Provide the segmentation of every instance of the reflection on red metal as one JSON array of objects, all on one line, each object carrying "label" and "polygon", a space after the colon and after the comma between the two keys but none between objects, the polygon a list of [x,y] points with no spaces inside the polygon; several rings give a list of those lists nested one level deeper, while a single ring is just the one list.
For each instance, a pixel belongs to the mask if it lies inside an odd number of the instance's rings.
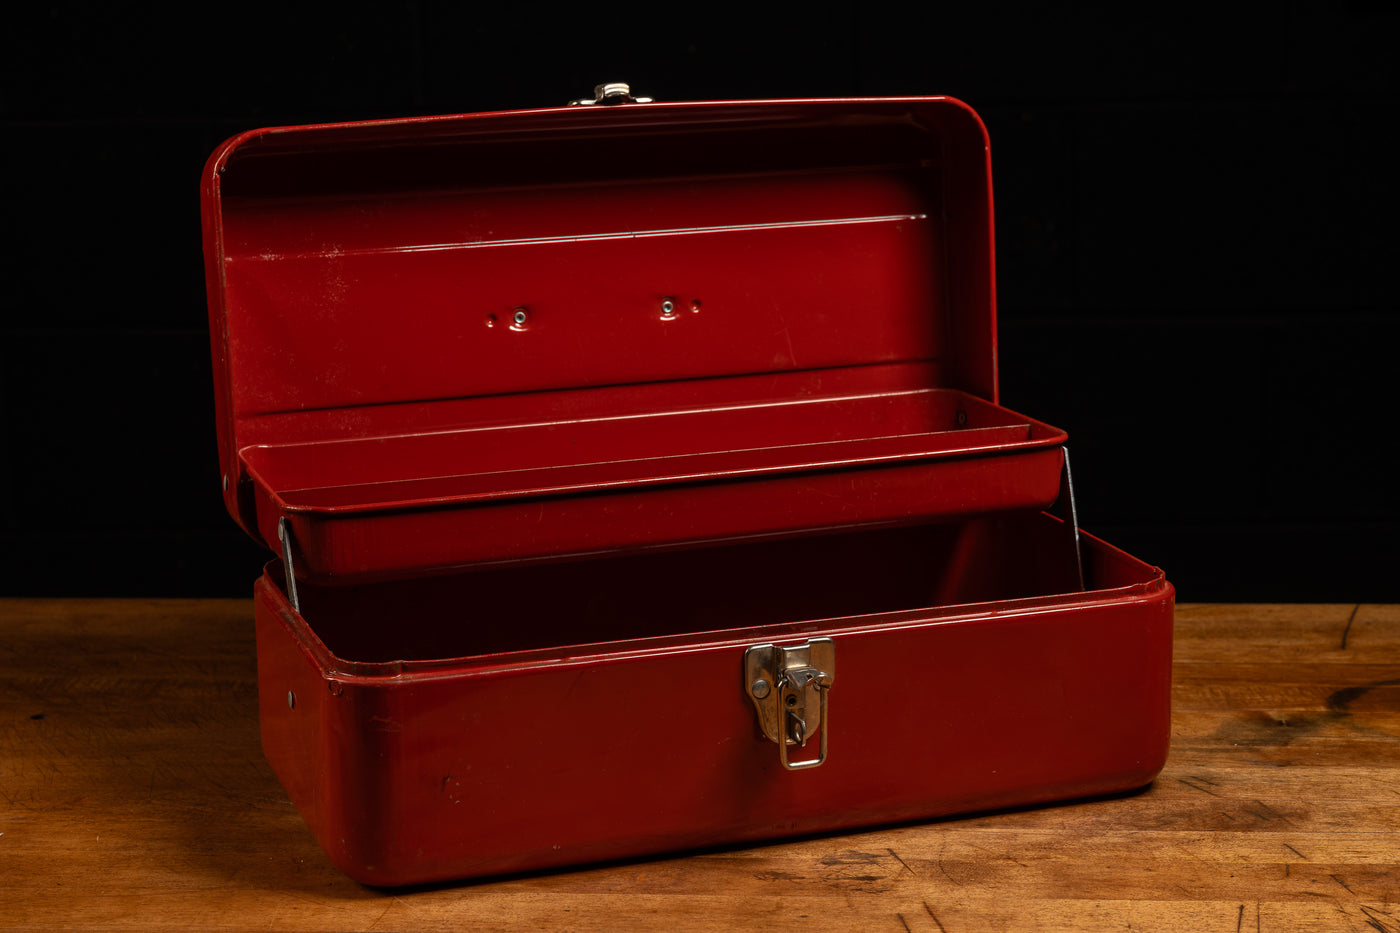
[{"label": "reflection on red metal", "polygon": [[[950,98],[614,105],[258,131],[232,139],[212,156],[205,176],[204,217],[221,462],[230,514],[271,548],[283,532],[297,587],[275,562],[257,587],[264,744],[272,764],[327,851],[350,876],[385,885],[470,876],[1127,789],[1150,781],[1165,755],[1172,591],[1160,572],[1086,536],[1081,590],[1072,539],[1048,509],[1060,493],[1065,433],[998,405],[990,190],[986,136],[974,113]],[[840,672],[762,670],[781,683],[742,684],[746,648],[831,638]],[[830,758],[797,774],[782,766],[813,735]],[[759,730],[768,691],[789,706]]]}]

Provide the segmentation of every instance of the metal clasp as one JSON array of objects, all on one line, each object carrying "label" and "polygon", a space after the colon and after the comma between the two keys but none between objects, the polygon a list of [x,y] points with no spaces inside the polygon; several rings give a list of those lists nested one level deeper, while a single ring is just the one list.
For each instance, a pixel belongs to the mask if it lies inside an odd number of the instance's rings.
[{"label": "metal clasp", "polygon": [[613,105],[625,103],[648,103],[653,102],[653,98],[641,97],[632,97],[629,84],[617,82],[596,85],[594,89],[595,98],[591,99],[584,98],[570,101],[570,105]]},{"label": "metal clasp", "polygon": [[[813,638],[800,647],[780,647],[766,644],[748,647],[744,656],[744,690],[755,705],[761,729],[766,737],[779,745],[780,760],[785,769],[796,770],[819,766],[827,759],[829,730],[828,693],[834,679],[834,644],[830,638]],[[789,759],[788,746],[806,747],[807,740],[820,733],[819,757],[795,762]]]}]

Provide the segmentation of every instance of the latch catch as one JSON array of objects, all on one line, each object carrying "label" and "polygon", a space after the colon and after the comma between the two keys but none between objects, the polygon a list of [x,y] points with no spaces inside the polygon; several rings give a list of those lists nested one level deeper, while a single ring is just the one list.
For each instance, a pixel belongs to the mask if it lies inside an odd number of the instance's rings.
[{"label": "latch catch", "polygon": [[[744,690],[755,706],[762,731],[767,738],[779,745],[780,761],[786,769],[795,770],[819,766],[827,759],[829,730],[828,693],[834,679],[834,642],[829,638],[813,638],[802,646],[782,647],[767,644],[748,647],[744,657]],[[808,740],[820,733],[819,753],[816,758],[799,761],[789,760],[788,745],[805,747]]]}]

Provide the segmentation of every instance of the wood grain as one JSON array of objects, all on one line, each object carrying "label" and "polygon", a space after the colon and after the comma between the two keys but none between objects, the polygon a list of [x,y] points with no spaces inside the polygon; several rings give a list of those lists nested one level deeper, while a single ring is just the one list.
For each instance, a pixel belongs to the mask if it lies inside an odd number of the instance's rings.
[{"label": "wood grain", "polygon": [[1177,617],[1172,757],[1157,784],[1138,795],[856,833],[427,889],[384,892],[351,883],[326,862],[263,760],[258,741],[251,608],[247,601],[0,600],[0,930],[276,929],[280,930],[647,929],[725,930],[774,926],[903,931],[1035,930],[1400,931],[1400,605],[1181,605]]}]

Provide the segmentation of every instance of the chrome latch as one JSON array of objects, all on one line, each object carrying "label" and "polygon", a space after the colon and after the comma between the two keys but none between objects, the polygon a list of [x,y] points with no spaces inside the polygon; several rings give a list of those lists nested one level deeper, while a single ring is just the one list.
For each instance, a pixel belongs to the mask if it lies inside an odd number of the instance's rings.
[{"label": "chrome latch", "polygon": [[632,97],[629,84],[617,82],[597,85],[594,89],[595,98],[591,99],[584,98],[570,101],[570,105],[614,105],[624,103],[651,103],[654,99],[645,97]]},{"label": "chrome latch", "polygon": [[[813,638],[802,646],[782,647],[767,644],[748,647],[744,656],[744,690],[754,704],[762,731],[767,738],[779,745],[780,760],[785,769],[794,770],[819,766],[827,759],[829,730],[828,693],[834,679],[834,644],[830,638]],[[793,762],[789,759],[788,746],[805,747],[809,739],[820,733],[819,753],[816,758]]]}]

